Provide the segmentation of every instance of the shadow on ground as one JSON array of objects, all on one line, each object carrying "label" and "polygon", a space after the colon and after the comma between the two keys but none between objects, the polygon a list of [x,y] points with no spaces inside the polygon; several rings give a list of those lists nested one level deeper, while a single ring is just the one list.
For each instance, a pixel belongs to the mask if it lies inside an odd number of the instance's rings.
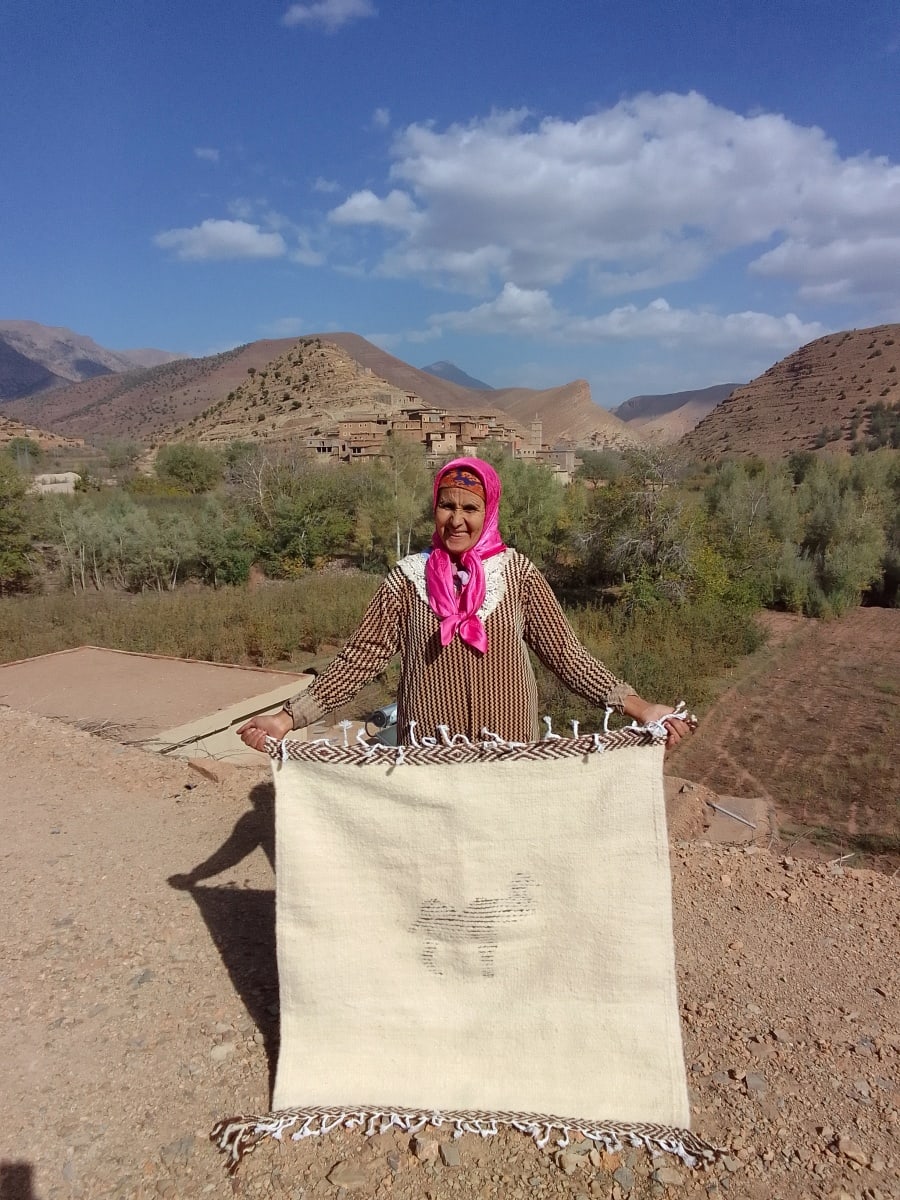
[{"label": "shadow on ground", "polygon": [[255,785],[249,795],[253,808],[241,816],[222,845],[188,873],[170,876],[169,884],[176,889],[190,891],[238,994],[261,1034],[268,1062],[270,1093],[273,1086],[279,1043],[278,986],[275,926],[275,890],[244,888],[234,883],[223,886],[196,886],[201,882],[233,868],[260,846],[274,868],[274,792],[271,782]]},{"label": "shadow on ground", "polygon": [[8,1160],[0,1160],[0,1200],[37,1200],[33,1185],[33,1167],[28,1161]]},{"label": "shadow on ground", "polygon": [[171,876],[168,881],[175,888],[189,890],[200,881],[211,878],[235,866],[250,855],[259,846],[265,853],[274,872],[275,867],[274,788],[271,781],[256,784],[249,793],[252,809],[242,814],[225,842],[202,862],[196,865],[190,872]]},{"label": "shadow on ground", "polygon": [[192,887],[191,893],[236,990],[261,1034],[268,1062],[270,1092],[273,1086],[279,1043],[278,986],[275,932],[275,891],[234,887]]}]

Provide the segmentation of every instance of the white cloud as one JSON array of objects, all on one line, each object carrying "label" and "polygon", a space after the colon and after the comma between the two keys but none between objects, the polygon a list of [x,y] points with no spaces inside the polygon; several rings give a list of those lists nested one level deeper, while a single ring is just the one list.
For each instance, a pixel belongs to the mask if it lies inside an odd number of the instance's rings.
[{"label": "white cloud", "polygon": [[220,150],[210,147],[195,147],[194,154],[198,159],[212,163],[218,163],[220,159]]},{"label": "white cloud", "polygon": [[808,299],[827,301],[845,301],[860,293],[875,296],[896,297],[896,280],[900,278],[900,236],[841,236],[823,242],[812,235],[804,238],[789,238],[751,263],[750,270],[760,275],[790,279],[798,283],[800,295]]},{"label": "white cloud", "polygon": [[279,232],[263,232],[258,225],[239,220],[207,219],[194,227],[173,229],[159,233],[153,239],[157,246],[174,251],[177,258],[187,260],[267,259],[282,257],[286,252],[286,243]]},{"label": "white cloud", "polygon": [[289,26],[302,25],[322,27],[326,32],[333,32],[345,24],[356,19],[377,16],[377,11],[371,0],[316,0],[312,3],[296,3],[291,5],[282,18],[282,24]]},{"label": "white cloud", "polygon": [[538,120],[525,111],[502,112],[441,130],[432,125],[412,124],[393,139],[389,189],[383,199],[372,190],[358,191],[330,214],[341,225],[380,226],[384,233],[381,273],[410,276],[469,289],[510,281],[523,288],[552,287],[580,272],[601,294],[621,294],[690,279],[734,251],[764,252],[755,267],[760,274],[777,274],[801,287],[836,282],[811,278],[813,256],[837,260],[846,293],[867,296],[880,285],[865,261],[865,246],[896,237],[896,215],[900,208],[900,166],[869,155],[843,158],[821,129],[800,126],[777,114],[740,115],[693,94],[642,95],[573,121],[550,117]]},{"label": "white cloud", "polygon": [[333,223],[341,225],[378,225],[387,228],[411,233],[420,225],[422,218],[410,196],[403,191],[393,190],[384,199],[380,199],[371,191],[367,189],[355,193],[329,214],[329,218]]},{"label": "white cloud", "polygon": [[390,110],[386,107],[377,107],[372,114],[372,123],[375,128],[384,129],[389,127],[391,119]]},{"label": "white cloud", "polygon": [[276,337],[287,337],[300,336],[307,330],[307,323],[302,317],[282,317],[271,323],[267,328],[266,332],[270,335]]},{"label": "white cloud", "polygon": [[313,182],[313,190],[319,193],[328,194],[332,194],[340,190],[340,186],[336,181],[332,181],[320,176]]},{"label": "white cloud", "polygon": [[237,197],[227,203],[226,207],[229,215],[237,220],[250,221],[262,202],[245,197]]},{"label": "white cloud", "polygon": [[301,229],[295,229],[296,244],[289,254],[290,260],[300,265],[313,267],[323,265],[326,260],[324,254],[314,248],[312,241],[312,237],[309,232]]},{"label": "white cloud", "polygon": [[678,309],[659,297],[643,307],[628,304],[595,316],[576,316],[557,307],[546,289],[523,289],[509,282],[494,299],[467,310],[438,313],[428,319],[430,337],[446,331],[493,335],[500,334],[543,339],[559,343],[629,342],[643,339],[662,341],[673,347],[699,346],[783,354],[825,333],[825,328],[817,322],[804,322],[791,312],[781,316],[749,311],[722,315],[700,309]]},{"label": "white cloud", "polygon": [[557,310],[548,292],[541,290],[520,288],[513,283],[507,283],[497,298],[466,311],[448,312],[432,316],[430,325],[457,331],[547,336],[560,334],[565,321],[564,314]]}]

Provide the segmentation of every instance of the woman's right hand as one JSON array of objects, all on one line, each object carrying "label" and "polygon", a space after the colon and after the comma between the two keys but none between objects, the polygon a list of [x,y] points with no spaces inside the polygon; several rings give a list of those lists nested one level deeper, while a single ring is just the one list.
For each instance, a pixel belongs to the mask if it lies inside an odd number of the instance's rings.
[{"label": "woman's right hand", "polygon": [[290,715],[283,710],[275,714],[265,714],[253,717],[237,730],[237,734],[248,747],[261,752],[265,752],[265,743],[267,736],[280,740],[293,729],[293,722]]}]

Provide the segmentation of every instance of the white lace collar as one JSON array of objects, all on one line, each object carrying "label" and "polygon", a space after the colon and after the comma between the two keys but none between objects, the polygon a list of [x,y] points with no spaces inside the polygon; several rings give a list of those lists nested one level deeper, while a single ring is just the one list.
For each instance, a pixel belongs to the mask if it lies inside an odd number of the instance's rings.
[{"label": "white lace collar", "polygon": [[[486,590],[484,600],[476,615],[483,621],[491,614],[501,601],[505,593],[505,565],[512,551],[508,548],[499,554],[493,556],[483,561]],[[397,564],[402,573],[412,582],[419,597],[428,605],[428,599],[425,578],[425,568],[428,556],[426,551],[402,558]]]}]

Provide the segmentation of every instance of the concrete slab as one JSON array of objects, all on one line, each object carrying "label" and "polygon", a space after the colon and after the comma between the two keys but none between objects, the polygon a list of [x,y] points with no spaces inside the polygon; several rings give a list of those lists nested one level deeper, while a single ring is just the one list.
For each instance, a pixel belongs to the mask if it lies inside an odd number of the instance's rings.
[{"label": "concrete slab", "polygon": [[[45,655],[0,666],[0,704],[55,718],[127,743],[149,744],[190,757],[205,757],[214,749],[219,755],[233,759],[232,751],[241,749],[232,728],[250,715],[279,708],[285,699],[307,687],[313,678],[307,675],[126,652],[85,645],[73,650]],[[205,746],[204,738],[219,738]]]},{"label": "concrete slab", "polygon": [[720,796],[714,801],[717,807],[712,809],[707,837],[710,842],[740,844],[752,842],[761,845],[768,843],[772,830],[769,807],[765,799],[757,797],[752,798]]}]

